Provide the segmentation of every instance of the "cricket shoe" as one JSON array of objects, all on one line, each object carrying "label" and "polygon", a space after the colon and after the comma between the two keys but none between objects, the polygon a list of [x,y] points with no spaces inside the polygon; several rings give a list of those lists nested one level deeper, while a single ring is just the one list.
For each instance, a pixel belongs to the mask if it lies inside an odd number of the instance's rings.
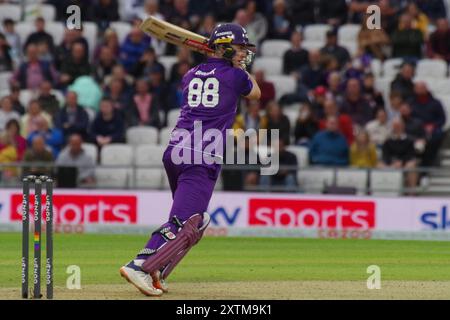
[{"label": "cricket shoe", "polygon": [[133,284],[140,292],[147,296],[160,296],[164,293],[161,289],[155,288],[152,284],[152,279],[150,275],[142,270],[141,267],[142,263],[146,260],[137,259],[132,261],[126,265],[120,268],[120,273],[122,277],[126,279],[129,283]]},{"label": "cricket shoe", "polygon": [[161,290],[165,293],[169,292],[168,291],[168,285],[165,281],[165,280],[161,278],[161,273],[158,269],[157,271],[155,271],[150,274],[152,279],[152,283],[153,287],[154,287]]}]

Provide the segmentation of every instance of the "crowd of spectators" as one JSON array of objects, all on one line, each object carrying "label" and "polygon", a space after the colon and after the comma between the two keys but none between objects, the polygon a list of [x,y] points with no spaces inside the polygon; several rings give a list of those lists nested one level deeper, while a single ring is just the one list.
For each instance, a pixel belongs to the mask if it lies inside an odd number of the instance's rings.
[{"label": "crowd of spectators", "polygon": [[[266,39],[282,39],[291,41],[291,48],[283,54],[282,73],[295,79],[298,88],[277,100],[274,84],[267,80],[263,70],[251,69],[262,90],[260,102],[241,101],[234,128],[280,129],[281,164],[292,165],[296,163],[285,147],[292,144],[309,148],[309,160],[312,165],[335,166],[413,168],[417,166],[433,166],[438,164],[438,152],[444,138],[445,115],[441,102],[431,94],[424,82],[413,83],[417,61],[424,58],[440,59],[450,63],[450,31],[443,0],[334,0],[234,0],[125,0],[121,3],[117,0],[47,0],[56,10],[56,20],[63,21],[67,18],[66,7],[72,4],[81,6],[82,20],[95,22],[99,30],[95,48],[90,48],[83,30],[66,30],[60,44],[46,30],[46,20],[39,16],[34,21],[34,31],[25,39],[21,39],[15,28],[18,22],[6,17],[0,24],[0,72],[12,72],[9,93],[0,98],[0,163],[37,160],[61,163],[61,158],[88,163],[80,145],[83,141],[94,143],[100,148],[108,143],[125,142],[126,128],[139,125],[160,128],[166,127],[168,112],[180,107],[182,77],[190,68],[203,61],[202,56],[151,38],[137,27],[146,16],[153,15],[208,37],[217,22],[237,22],[247,29],[250,40],[260,46]],[[390,58],[401,58],[405,61],[392,83],[389,97],[385,97],[375,89],[375,79],[370,67],[372,59],[384,60]],[[302,47],[304,27],[316,23],[328,24],[332,27],[326,34],[326,42],[316,50]],[[362,24],[357,40],[357,52],[353,55],[337,42],[339,27],[347,23]],[[289,171],[269,180],[241,173],[238,186],[279,184],[291,186],[297,183]],[[381,10],[382,29],[368,29],[366,10],[370,4],[377,4]],[[111,24],[116,21],[127,22],[133,27],[122,43]],[[285,107],[298,104],[298,118],[293,126],[285,113]],[[177,55],[177,62],[168,71],[158,59],[168,55]],[[35,97],[26,105],[21,105],[20,90],[33,90]],[[407,181],[409,186],[417,185],[419,176],[409,174]],[[84,174],[82,180],[92,182],[92,170]],[[59,91],[65,99],[61,106],[54,91]],[[16,171],[3,172],[4,177],[13,177]]]}]

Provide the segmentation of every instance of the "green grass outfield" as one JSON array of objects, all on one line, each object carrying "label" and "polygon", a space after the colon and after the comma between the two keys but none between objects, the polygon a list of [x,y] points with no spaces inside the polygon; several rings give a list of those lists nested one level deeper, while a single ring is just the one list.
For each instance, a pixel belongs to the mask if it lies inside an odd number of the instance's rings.
[{"label": "green grass outfield", "polygon": [[[170,283],[220,283],[235,282],[244,283],[271,282],[296,283],[304,281],[320,281],[355,282],[364,286],[369,275],[365,271],[369,265],[378,265],[381,269],[382,281],[442,282],[450,284],[450,246],[449,242],[415,241],[354,240],[297,239],[289,238],[221,238],[205,237],[188,255],[170,277]],[[56,287],[64,288],[68,275],[65,270],[72,264],[81,267],[81,286],[93,286],[124,285],[124,281],[118,274],[119,267],[131,259],[137,251],[141,249],[146,240],[145,236],[126,235],[56,234],[54,238],[54,275]],[[21,233],[0,233],[0,289],[15,288],[19,292],[20,285]],[[30,262],[32,259],[32,246],[30,241]]]}]

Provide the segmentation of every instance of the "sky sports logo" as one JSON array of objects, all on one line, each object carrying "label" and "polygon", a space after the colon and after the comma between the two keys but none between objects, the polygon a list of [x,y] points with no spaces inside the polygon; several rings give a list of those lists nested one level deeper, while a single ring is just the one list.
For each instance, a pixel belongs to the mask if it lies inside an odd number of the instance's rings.
[{"label": "sky sports logo", "polygon": [[420,219],[421,223],[426,226],[426,229],[439,230],[446,230],[450,229],[450,217],[448,217],[447,208],[447,206],[443,206],[439,209],[441,210],[433,211],[428,211],[421,214]]},{"label": "sky sports logo", "polygon": [[[107,224],[137,224],[137,196],[132,196],[116,195],[112,196],[102,195],[66,195],[61,194],[53,196],[53,204],[55,224],[71,224],[75,225],[92,223]],[[11,194],[11,210],[10,215],[11,221],[20,221],[22,218],[22,194]],[[30,214],[34,215],[34,195],[30,195]],[[43,217],[45,217],[45,206],[42,206]]]},{"label": "sky sports logo", "polygon": [[371,201],[335,201],[313,200],[277,199],[254,199],[249,199],[249,225],[254,226],[279,227],[289,227],[311,229],[357,229],[366,230],[375,228],[375,202]]}]

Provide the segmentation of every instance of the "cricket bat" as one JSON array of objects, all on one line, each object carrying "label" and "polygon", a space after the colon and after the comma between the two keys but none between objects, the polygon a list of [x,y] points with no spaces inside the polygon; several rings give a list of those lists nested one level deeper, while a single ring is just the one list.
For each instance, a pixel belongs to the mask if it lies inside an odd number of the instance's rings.
[{"label": "cricket bat", "polygon": [[212,53],[215,51],[208,47],[208,39],[205,37],[162,20],[161,20],[151,16],[141,23],[140,29],[151,36],[163,41],[179,46],[183,46],[191,50],[205,54]]}]

